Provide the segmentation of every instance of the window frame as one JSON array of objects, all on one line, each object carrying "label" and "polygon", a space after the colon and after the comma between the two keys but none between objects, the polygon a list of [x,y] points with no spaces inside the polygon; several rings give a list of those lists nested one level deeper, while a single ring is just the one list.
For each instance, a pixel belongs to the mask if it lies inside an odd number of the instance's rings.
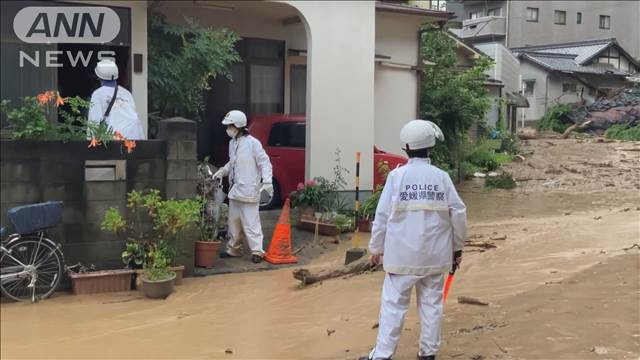
[{"label": "window frame", "polygon": [[576,17],[577,15],[576,20],[576,24],[580,25],[581,23],[582,25],[582,12],[577,12]]},{"label": "window frame", "polygon": [[[561,10],[554,10],[554,24],[559,25],[566,25],[566,19],[567,11]],[[563,20],[561,23],[558,18],[559,15],[563,15]]]},{"label": "window frame", "polygon": [[[482,17],[482,11],[470,11],[469,14],[469,18],[470,20],[477,19],[481,17]],[[474,16],[475,14],[475,18]]]},{"label": "window frame", "polygon": [[[531,97],[535,95],[535,86],[536,80],[534,79],[527,79],[522,81],[522,95],[526,97]],[[527,90],[527,84],[532,84],[531,89],[531,93],[528,93]]]},{"label": "window frame", "polygon": [[563,94],[570,93],[576,93],[577,91],[577,84],[574,82],[563,82],[562,85],[562,92]]},{"label": "window frame", "polygon": [[[609,30],[611,29],[611,16],[609,15],[599,15],[599,27],[600,29]],[[605,28],[605,21],[602,20],[608,20],[608,22]]]},{"label": "window frame", "polygon": [[[501,7],[497,7],[495,8],[491,8],[487,9],[486,14],[488,16],[502,16],[502,9]],[[493,15],[489,13],[494,12],[492,11],[497,11],[497,14]]]},{"label": "window frame", "polygon": [[[306,122],[288,121],[279,121],[271,124],[269,131],[269,135],[267,139],[267,146],[271,148],[282,148],[291,149],[304,150],[306,146],[306,134],[302,138],[303,143],[302,146],[293,146],[291,140],[293,137],[291,136],[293,127],[302,126],[304,131],[303,133],[306,132]],[[290,141],[284,144],[286,145],[278,145],[272,142],[272,137],[274,133],[274,129],[279,128],[277,127],[281,127],[287,131],[284,135],[286,135],[286,140]]]},{"label": "window frame", "polygon": [[[539,21],[539,8],[533,7],[526,7],[526,21],[529,22],[534,22],[538,23]],[[531,18],[530,19],[529,13],[531,9],[532,12],[535,11],[535,19]]]}]

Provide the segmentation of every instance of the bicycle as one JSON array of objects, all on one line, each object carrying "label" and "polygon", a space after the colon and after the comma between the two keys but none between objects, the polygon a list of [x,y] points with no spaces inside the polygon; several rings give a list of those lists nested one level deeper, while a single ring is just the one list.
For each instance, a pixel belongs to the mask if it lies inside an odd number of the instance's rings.
[{"label": "bicycle", "polygon": [[5,227],[0,228],[0,279],[0,290],[4,296],[17,301],[30,301],[34,302],[48,297],[56,290],[60,282],[64,268],[64,259],[60,244],[56,243],[45,236],[46,230],[61,224],[63,202],[47,202],[16,207],[9,210],[8,215],[17,232],[4,239],[7,232]]}]

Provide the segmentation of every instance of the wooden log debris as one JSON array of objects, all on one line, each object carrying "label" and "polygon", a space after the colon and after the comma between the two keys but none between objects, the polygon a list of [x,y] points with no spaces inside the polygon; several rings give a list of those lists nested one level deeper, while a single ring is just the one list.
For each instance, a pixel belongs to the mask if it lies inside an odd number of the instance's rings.
[{"label": "wooden log debris", "polygon": [[488,306],[490,304],[487,302],[485,302],[475,298],[471,297],[459,296],[457,300],[458,300],[458,303],[463,304],[467,304],[484,306]]},{"label": "wooden log debris", "polygon": [[590,120],[580,124],[576,124],[572,125],[565,130],[561,137],[563,139],[567,139],[573,131],[580,129],[583,129],[591,124],[593,122]]},{"label": "wooden log debris", "polygon": [[382,265],[374,265],[370,263],[368,257],[364,257],[345,266],[323,268],[313,272],[304,268],[293,270],[293,277],[298,280],[301,281],[303,286],[311,285],[311,284],[334,278],[350,275],[365,273],[366,272],[378,270]]}]

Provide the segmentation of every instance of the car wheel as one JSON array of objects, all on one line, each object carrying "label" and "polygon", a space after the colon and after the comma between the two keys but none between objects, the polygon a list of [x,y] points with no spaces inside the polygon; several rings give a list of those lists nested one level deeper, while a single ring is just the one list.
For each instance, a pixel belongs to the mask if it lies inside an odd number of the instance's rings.
[{"label": "car wheel", "polygon": [[271,210],[280,207],[282,204],[279,185],[275,180],[273,184],[274,188],[274,194],[270,202],[261,206],[260,205],[260,210]]}]

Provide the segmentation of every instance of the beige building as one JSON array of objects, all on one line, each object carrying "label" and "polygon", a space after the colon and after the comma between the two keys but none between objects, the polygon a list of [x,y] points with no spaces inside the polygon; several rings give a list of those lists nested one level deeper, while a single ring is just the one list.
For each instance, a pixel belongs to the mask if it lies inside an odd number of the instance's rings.
[{"label": "beige building", "polygon": [[[224,132],[218,124],[223,114],[231,108],[238,107],[250,113],[306,113],[306,175],[331,177],[334,164],[334,150],[339,147],[344,155],[345,165],[349,165],[356,152],[362,152],[362,189],[372,189],[374,144],[385,150],[396,153],[400,151],[399,130],[405,122],[416,117],[419,93],[419,34],[421,24],[432,22],[446,22],[451,15],[445,12],[389,3],[369,1],[162,1],[159,8],[174,24],[184,23],[184,16],[192,17],[203,25],[228,28],[241,36],[240,51],[243,61],[232,69],[235,81],[214,83],[215,92],[207,96],[205,124],[201,127],[206,134]],[[55,68],[28,63],[23,67],[17,66],[21,51],[32,55],[37,51],[71,52],[108,50],[114,53],[121,72],[120,83],[132,91],[140,116],[146,124],[147,110],[147,8],[149,1],[100,1],[56,2],[34,1],[30,2],[2,2],[2,98],[16,99],[50,89],[60,89],[65,96],[81,95],[86,97],[97,84],[92,73],[97,59],[93,57],[87,64],[70,70],[65,66]],[[11,24],[17,12],[25,6],[80,6],[87,3],[104,5],[116,10],[121,22],[120,32],[114,41],[102,44],[27,44],[20,41],[5,24]],[[212,141],[227,141],[222,137],[214,137]]]},{"label": "beige building", "polygon": [[447,9],[454,12],[462,26],[461,37],[474,43],[501,41],[507,48],[547,44],[572,42],[593,39],[613,38],[636,59],[640,59],[640,1],[632,0],[594,0],[584,1],[556,0],[552,1],[470,0],[447,0]]}]

